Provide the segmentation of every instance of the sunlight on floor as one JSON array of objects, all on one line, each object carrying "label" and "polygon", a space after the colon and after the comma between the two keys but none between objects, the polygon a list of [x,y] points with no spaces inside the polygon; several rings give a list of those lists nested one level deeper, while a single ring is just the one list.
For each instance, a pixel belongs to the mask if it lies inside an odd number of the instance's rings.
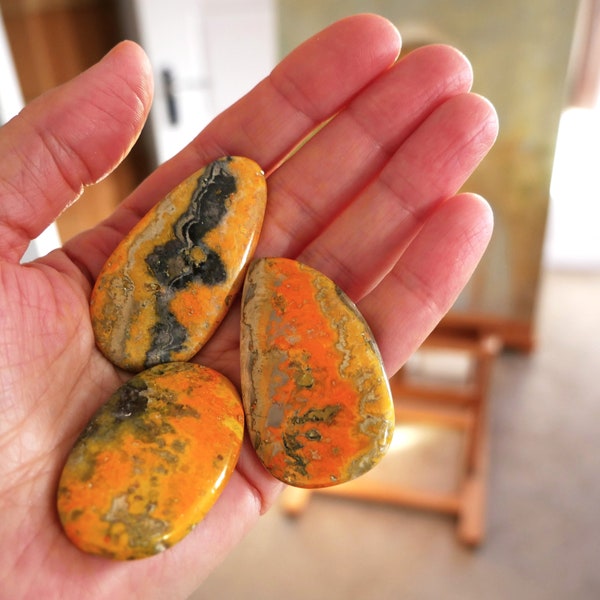
[{"label": "sunlight on floor", "polygon": [[395,427],[394,435],[389,450],[390,453],[400,452],[409,448],[416,446],[424,441],[425,438],[431,435],[431,432],[421,427],[405,425]]}]

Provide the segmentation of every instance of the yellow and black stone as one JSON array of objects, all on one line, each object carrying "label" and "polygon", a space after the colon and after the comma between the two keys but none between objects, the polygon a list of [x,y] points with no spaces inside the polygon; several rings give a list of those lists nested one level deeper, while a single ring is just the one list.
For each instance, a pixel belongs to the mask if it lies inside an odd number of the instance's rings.
[{"label": "yellow and black stone", "polygon": [[387,451],[394,432],[394,408],[390,389],[380,354],[369,326],[347,295],[328,277],[304,264],[285,258],[261,258],[253,262],[248,270],[242,296],[241,337],[241,389],[249,436],[258,455],[267,469],[278,479],[296,487],[317,488],[344,483],[364,474],[377,464]]},{"label": "yellow and black stone", "polygon": [[244,431],[243,411],[237,390],[225,377],[213,370],[196,364],[175,362],[156,366],[136,375],[114,393],[93,417],[76,442],[67,459],[60,478],[57,495],[57,508],[64,531],[73,544],[85,552],[120,560],[128,560],[148,557],[167,549],[185,537],[206,514],[222,492],[234,469],[240,453]]},{"label": "yellow and black stone", "polygon": [[257,245],[266,205],[266,184],[263,172],[255,162],[243,157],[226,157],[215,161],[189,177],[175,188],[138,223],[113,252],[98,277],[91,296],[91,318],[97,345],[106,357],[117,366],[135,372],[159,363],[189,360],[209,338],[221,322],[242,282],[245,269]]}]

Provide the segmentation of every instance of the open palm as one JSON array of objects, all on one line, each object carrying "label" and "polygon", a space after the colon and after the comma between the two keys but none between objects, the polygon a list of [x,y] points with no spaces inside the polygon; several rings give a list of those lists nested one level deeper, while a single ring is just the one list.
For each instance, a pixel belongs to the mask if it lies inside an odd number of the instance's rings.
[{"label": "open palm", "polygon": [[[9,598],[187,597],[272,503],[282,486],[263,470],[247,442],[229,486],[203,522],[177,546],[153,558],[124,563],[87,555],[74,548],[62,533],[55,510],[56,484],[66,455],[92,413],[128,377],[108,363],[95,348],[88,312],[89,296],[94,279],[111,251],[142,214],[188,174],[224,154],[248,156],[258,162],[268,175],[269,204],[257,255],[294,257],[326,273],[355,300],[376,335],[389,375],[393,374],[449,308],[471,274],[489,239],[492,219],[487,203],[473,194],[454,195],[493,143],[498,125],[491,105],[470,92],[471,69],[462,55],[449,47],[433,46],[420,49],[395,63],[401,42],[395,29],[380,17],[361,15],[338,22],[296,50],[251,92],[209,125],[186,149],[151,175],[106,222],[68,242],[64,248],[25,266],[18,263],[29,242],[80,194],[83,185],[92,184],[116,166],[132,145],[145,121],[152,94],[150,70],[143,52],[132,43],[122,43],[101,62],[71,82],[36,100],[0,131],[0,425],[0,588]],[[239,382],[238,316],[235,307],[197,359]],[[327,125],[286,159],[301,140],[326,121]]]}]

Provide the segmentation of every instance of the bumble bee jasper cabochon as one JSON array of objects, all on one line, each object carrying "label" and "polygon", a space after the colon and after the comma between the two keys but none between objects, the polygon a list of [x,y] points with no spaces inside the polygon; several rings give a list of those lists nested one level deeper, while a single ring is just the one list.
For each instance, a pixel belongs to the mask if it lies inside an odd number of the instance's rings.
[{"label": "bumble bee jasper cabochon", "polygon": [[241,385],[247,428],[256,451],[266,468],[278,479],[297,487],[318,488],[346,482],[370,470],[384,455],[391,441],[394,427],[394,409],[388,381],[372,332],[354,304],[329,278],[307,266],[289,259],[266,258],[254,261],[249,267],[242,296],[241,341]]},{"label": "bumble bee jasper cabochon", "polygon": [[117,247],[104,266],[93,289],[90,306],[92,324],[97,345],[106,357],[117,366],[135,372],[159,363],[189,360],[209,338],[221,322],[242,282],[245,269],[256,247],[266,208],[266,185],[263,172],[254,161],[242,157],[226,157],[213,162],[186,179],[145,215]]},{"label": "bumble bee jasper cabochon", "polygon": [[175,362],[156,366],[137,375],[117,390],[92,418],[69,454],[59,482],[57,500],[58,513],[67,537],[82,551],[121,560],[144,558],[158,553],[182,539],[205,515],[219,496],[235,467],[241,447],[244,431],[243,410],[237,390],[226,378],[215,371],[195,364]]}]

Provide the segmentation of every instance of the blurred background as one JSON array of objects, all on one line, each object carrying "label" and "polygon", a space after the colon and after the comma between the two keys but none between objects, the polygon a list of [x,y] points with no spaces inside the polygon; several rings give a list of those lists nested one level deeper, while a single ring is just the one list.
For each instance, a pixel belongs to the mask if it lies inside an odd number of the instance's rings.
[{"label": "blurred background", "polygon": [[433,336],[392,382],[399,422],[391,452],[371,475],[335,493],[304,494],[291,490],[194,595],[193,599],[236,598],[456,599],[594,599],[600,597],[600,451],[600,393],[595,376],[600,354],[600,148],[599,82],[600,78],[600,0],[504,0],[498,3],[477,0],[0,0],[0,123],[9,119],[23,104],[88,67],[122,38],[136,38],[150,55],[156,81],[156,98],[148,125],[132,153],[110,177],[85,192],[32,247],[28,258],[44,252],[103,219],[154,167],[174,154],[217,114],[251,88],[291,49],[336,19],[359,12],[376,12],[394,21],[403,36],[405,52],[427,43],[448,42],[463,51],[474,65],[475,91],[488,97],[498,109],[501,129],[497,144],[464,188],[483,194],[493,205],[496,221],[494,238],[471,282]]}]

